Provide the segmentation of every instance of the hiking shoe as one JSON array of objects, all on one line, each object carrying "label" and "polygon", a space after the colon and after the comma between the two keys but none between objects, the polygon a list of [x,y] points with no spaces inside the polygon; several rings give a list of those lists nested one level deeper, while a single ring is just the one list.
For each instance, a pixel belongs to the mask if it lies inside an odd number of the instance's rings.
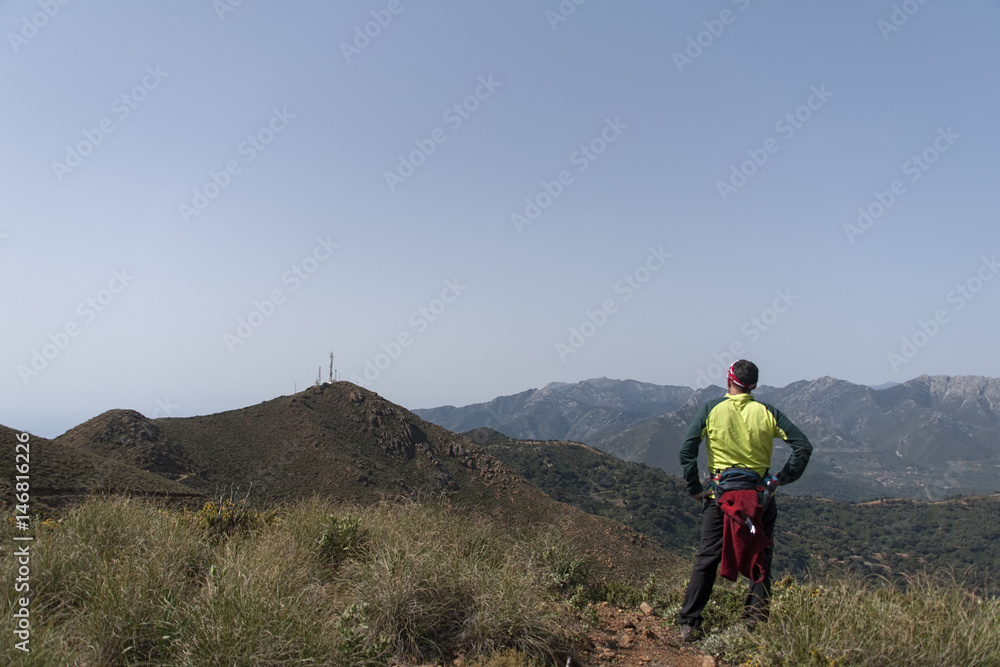
[{"label": "hiking shoe", "polygon": [[692,642],[697,640],[700,633],[698,628],[692,625],[682,624],[680,627],[681,639],[685,642]]}]

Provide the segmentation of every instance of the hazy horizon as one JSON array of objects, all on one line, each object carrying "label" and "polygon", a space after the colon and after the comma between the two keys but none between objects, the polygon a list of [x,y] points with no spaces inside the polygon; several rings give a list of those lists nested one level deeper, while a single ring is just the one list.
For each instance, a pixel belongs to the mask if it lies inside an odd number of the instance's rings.
[{"label": "hazy horizon", "polygon": [[[214,411],[179,415],[176,408],[169,399],[161,399],[151,411],[145,411],[125,406],[109,406],[76,422],[66,423],[55,417],[42,421],[39,429],[23,429],[35,435],[51,439],[59,436],[78,425],[109,410],[124,409],[136,410],[148,418],[191,417],[202,416],[249,407],[253,405],[302,392],[315,386],[315,380],[312,384],[300,385],[288,394],[278,394],[253,403]],[[539,390],[553,384],[577,384],[554,381],[533,387],[526,387],[513,393],[494,396],[484,400],[451,404],[419,405],[403,405],[407,409],[413,411],[452,406],[458,408],[489,402],[496,398],[515,395],[528,391]],[[633,378],[609,378],[603,376],[599,378],[587,378],[578,382],[584,382],[605,379],[618,382],[631,381],[660,386],[674,386],[696,388],[690,385],[666,384],[651,383]],[[818,378],[802,379],[783,385],[760,384],[760,388],[782,389],[796,382],[812,382],[828,376],[822,376]],[[889,382],[878,385],[863,385],[875,390],[885,389],[887,385],[902,384],[911,380],[915,380],[919,376],[900,382]],[[22,427],[16,424],[0,423],[1,425],[17,429]],[[719,389],[725,390],[721,385],[712,384]],[[321,384],[328,382],[325,377]]]}]

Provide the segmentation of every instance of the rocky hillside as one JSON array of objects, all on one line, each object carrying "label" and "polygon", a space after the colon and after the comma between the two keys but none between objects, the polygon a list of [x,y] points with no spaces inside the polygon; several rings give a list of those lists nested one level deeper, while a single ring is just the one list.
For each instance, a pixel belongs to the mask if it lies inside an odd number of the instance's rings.
[{"label": "rocky hillside", "polygon": [[588,442],[598,433],[611,427],[632,425],[653,416],[674,411],[693,398],[694,390],[686,387],[661,386],[629,380],[620,381],[602,378],[574,384],[552,383],[541,389],[533,389],[511,396],[499,397],[489,402],[460,407],[447,406],[413,411],[423,418],[457,432],[463,432],[481,427],[487,427],[517,438],[568,440]]},{"label": "rocky hillside", "polygon": [[700,507],[690,497],[681,481],[656,468],[622,460],[584,444],[571,442],[514,440],[491,429],[481,428],[464,434],[553,498],[580,508],[590,513],[615,519],[655,539],[670,550],[687,555],[697,544],[701,523]]},{"label": "rocky hillside", "polygon": [[[112,410],[92,419],[49,442],[38,442],[38,467],[33,469],[33,488],[65,489],[69,493],[94,487],[87,479],[93,461],[120,473],[115,489],[135,491],[158,488],[161,492],[211,496],[234,488],[265,501],[280,501],[320,495],[345,503],[367,503],[392,498],[442,499],[469,512],[487,514],[521,531],[553,526],[578,539],[605,570],[644,573],[673,557],[652,541],[617,522],[589,515],[549,497],[471,441],[428,422],[371,392],[347,382],[337,382],[242,409],[201,417],[149,419],[132,410]],[[5,470],[0,485],[10,490],[13,470]],[[52,472],[58,461],[60,473]]]}]

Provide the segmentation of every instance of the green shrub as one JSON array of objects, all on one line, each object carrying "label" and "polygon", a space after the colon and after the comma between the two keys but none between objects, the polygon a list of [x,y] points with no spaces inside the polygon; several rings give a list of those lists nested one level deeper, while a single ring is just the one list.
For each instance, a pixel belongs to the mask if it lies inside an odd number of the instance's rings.
[{"label": "green shrub", "polygon": [[336,648],[340,662],[357,667],[374,667],[386,664],[389,655],[390,641],[382,635],[373,637],[367,624],[368,604],[363,602],[349,605],[339,616],[335,626],[340,638]]},{"label": "green shrub", "polygon": [[605,602],[623,609],[638,608],[644,601],[654,607],[662,602],[659,596],[659,588],[657,584],[655,575],[651,573],[644,585],[640,587],[624,581],[608,581],[592,582],[588,585],[578,585],[569,599],[570,606],[578,611],[583,610],[590,604],[600,602]]},{"label": "green shrub", "polygon": [[249,495],[241,499],[234,498],[231,494],[205,503],[201,509],[189,516],[196,524],[210,535],[217,537],[232,535],[240,531],[246,531],[253,530],[272,523],[276,520],[277,514],[274,510],[267,511],[255,509],[249,501]]},{"label": "green shrub", "polygon": [[360,517],[348,514],[340,518],[329,514],[330,523],[317,540],[320,557],[328,563],[335,565],[356,554],[364,543],[366,537],[362,527]]},{"label": "green shrub", "polygon": [[563,594],[567,594],[582,585],[589,583],[591,571],[589,561],[584,557],[579,556],[576,550],[564,541],[554,544],[550,544],[543,549],[537,559],[543,572],[543,579],[548,586]]},{"label": "green shrub", "polygon": [[642,593],[637,587],[631,584],[620,582],[610,582],[600,587],[596,593],[596,599],[606,601],[610,604],[625,609],[637,608],[644,600]]}]

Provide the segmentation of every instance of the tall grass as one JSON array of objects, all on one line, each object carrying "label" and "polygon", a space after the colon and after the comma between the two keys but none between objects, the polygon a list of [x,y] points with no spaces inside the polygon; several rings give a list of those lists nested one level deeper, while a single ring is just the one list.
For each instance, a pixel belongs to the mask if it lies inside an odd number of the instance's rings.
[{"label": "tall grass", "polygon": [[371,629],[375,634],[389,639],[393,652],[427,658],[463,650],[476,654],[490,654],[510,646],[530,654],[543,654],[553,649],[550,615],[545,609],[548,597],[546,575],[532,567],[529,559],[520,557],[517,549],[497,548],[510,538],[492,523],[475,524],[443,508],[408,505],[403,507],[382,506],[367,514],[370,538],[369,557],[352,561],[342,572],[351,598],[367,601],[371,614]]},{"label": "tall grass", "polygon": [[[6,601],[0,648],[15,664],[32,665],[325,665],[385,664],[390,657],[432,659],[458,654],[485,658],[513,648],[521,655],[547,657],[559,641],[548,608],[551,574],[539,568],[538,547],[514,538],[489,521],[478,522],[442,507],[389,504],[366,508],[340,508],[318,500],[298,502],[265,515],[237,507],[226,513],[216,504],[197,513],[183,513],[133,498],[90,499],[67,513],[59,523],[37,528],[32,547],[31,654],[14,650],[13,617],[15,562],[10,557],[0,562],[0,598]],[[10,545],[11,529],[5,525],[0,538]]]},{"label": "tall grass", "polygon": [[1000,599],[980,599],[970,595],[956,582],[945,582],[924,577],[911,577],[905,590],[854,581],[841,580],[830,585],[797,587],[792,583],[779,590],[773,610],[772,621],[760,635],[759,651],[764,664],[795,664],[893,666],[961,665],[967,667],[1000,665]]},{"label": "tall grass", "polygon": [[[215,505],[186,513],[132,498],[89,499],[55,522],[36,527],[31,545],[31,654],[14,650],[14,617],[16,559],[0,559],[0,598],[6,605],[0,627],[0,649],[12,665],[140,665],[192,667],[209,664],[260,665],[385,665],[389,660],[438,662],[465,655],[467,663],[501,667],[551,663],[566,641],[553,602],[571,593],[581,608],[600,598],[628,607],[642,600],[654,603],[669,626],[684,589],[684,571],[661,571],[643,587],[588,579],[585,559],[556,532],[515,535],[489,519],[476,519],[440,505],[384,504],[371,507],[339,507],[320,500],[296,502],[271,513]],[[958,582],[913,578],[905,589],[845,578],[808,586],[787,579],[775,585],[770,620],[748,635],[738,620],[744,593],[742,586],[721,581],[706,612],[708,635],[699,648],[745,665],[878,666],[1000,666],[1000,600],[975,598]],[[0,541],[12,545],[13,528],[0,524]]]},{"label": "tall grass", "polygon": [[[769,622],[758,626],[751,635],[741,628],[735,607],[727,618],[717,620],[713,633],[701,646],[705,650],[722,652],[732,662],[755,667],[798,665],[818,667],[931,667],[944,666],[983,667],[1000,665],[1000,598],[982,599],[968,593],[958,581],[922,576],[909,578],[904,591],[885,581],[864,581],[856,578],[832,580],[822,584],[797,584],[789,577],[775,585]],[[727,590],[726,594],[735,597],[735,591]]]}]

